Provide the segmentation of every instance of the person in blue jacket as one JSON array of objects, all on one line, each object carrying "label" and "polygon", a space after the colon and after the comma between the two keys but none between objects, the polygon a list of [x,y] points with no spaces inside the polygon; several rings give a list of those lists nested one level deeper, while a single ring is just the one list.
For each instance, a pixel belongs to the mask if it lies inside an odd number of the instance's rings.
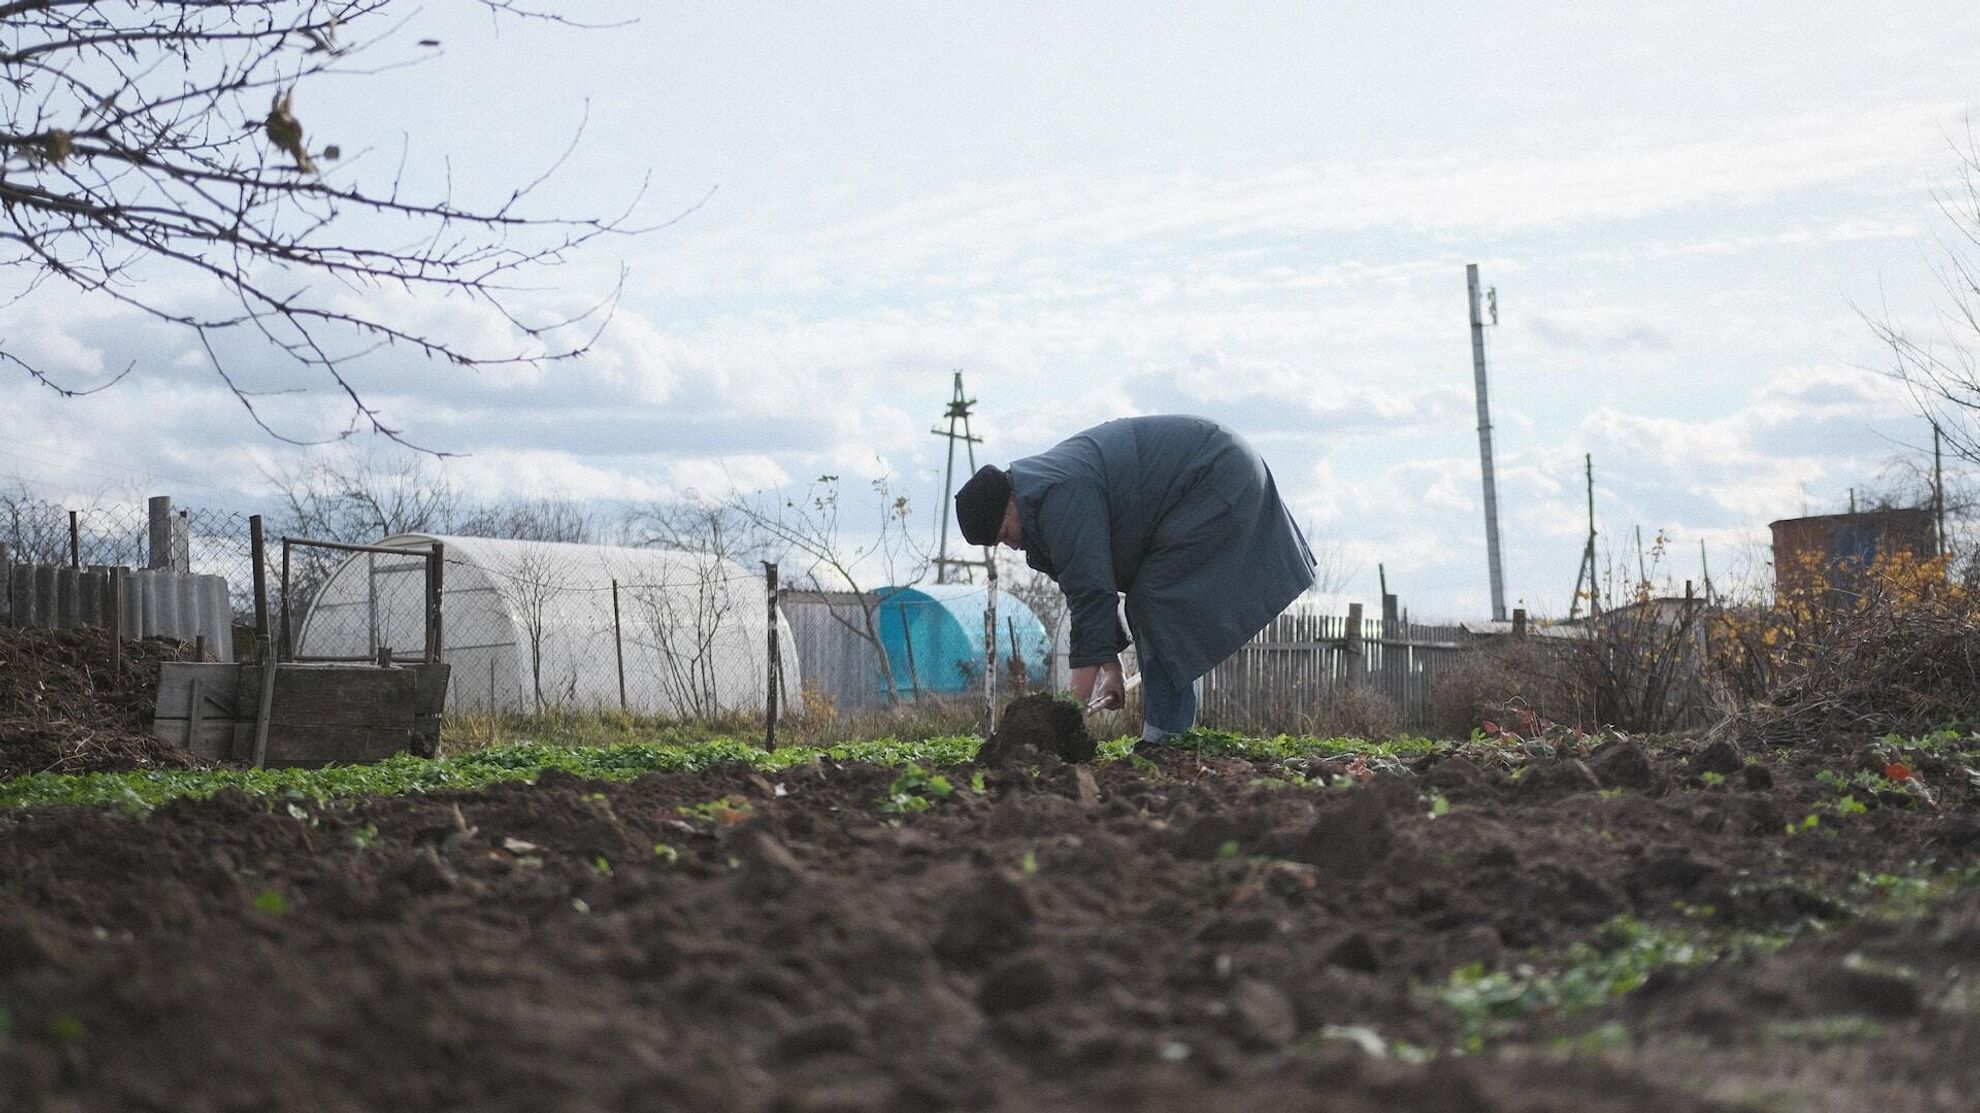
[{"label": "person in blue jacket", "polygon": [[[1192,727],[1196,711],[1195,681],[1249,640],[1315,582],[1314,559],[1262,459],[1237,433],[1207,418],[1170,415],[1119,419],[1082,431],[1044,453],[979,469],[954,497],[963,538],[975,545],[1002,544],[1024,552],[1028,565],[1054,579],[1066,596],[1070,617],[1070,687],[1078,699],[1119,708],[1126,692],[1119,655],[1133,637],[1144,691],[1144,741],[1157,744]],[[1119,624],[1119,595],[1125,594],[1128,631]]]}]

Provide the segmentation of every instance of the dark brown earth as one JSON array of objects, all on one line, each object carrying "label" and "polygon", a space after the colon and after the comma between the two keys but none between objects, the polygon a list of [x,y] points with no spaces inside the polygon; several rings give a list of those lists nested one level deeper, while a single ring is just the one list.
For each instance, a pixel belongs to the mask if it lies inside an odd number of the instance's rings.
[{"label": "dark brown earth", "polygon": [[1087,729],[1083,713],[1078,704],[1043,693],[1022,696],[1009,702],[1001,713],[997,726],[978,754],[978,763],[997,767],[1034,763],[1045,755],[1066,762],[1089,762],[1095,755],[1098,745]]},{"label": "dark brown earth", "polygon": [[185,749],[155,740],[149,729],[160,661],[190,659],[190,646],[158,639],[125,642],[121,672],[114,669],[109,636],[104,629],[50,630],[0,627],[0,779],[40,772],[78,772],[188,766],[199,764]]},{"label": "dark brown earth", "polygon": [[[1973,866],[1980,825],[1955,767],[1932,772],[1942,810],[1889,803],[1789,836],[1784,828],[1833,795],[1813,773],[1866,760],[1849,748],[1762,756],[1709,785],[1696,767],[1726,756],[1644,751],[1623,741],[1576,760],[1539,759],[1515,781],[1497,763],[1452,757],[1387,776],[1337,762],[1230,760],[1182,752],[1084,767],[1006,767],[902,820],[877,811],[896,771],[819,763],[765,778],[729,769],[606,785],[548,773],[539,784],[326,806],[225,795],[149,814],[52,808],[0,815],[0,1105],[7,1110],[1151,1110],[1672,1111],[1714,1109],[1965,1110],[1980,1087],[1979,896],[1934,903],[1909,919],[1854,916],[1848,907],[1858,874]],[[1447,1050],[1461,1034],[1452,1011],[1420,992],[1465,964],[1546,964],[1620,914],[1682,926],[1707,909],[1729,928],[1804,931],[1773,957],[1667,973],[1603,1010],[1523,1021],[1481,1053],[1414,1062],[1364,1052],[1369,1038]],[[1581,1037],[1618,1023],[1630,1038],[1589,1050]]]}]

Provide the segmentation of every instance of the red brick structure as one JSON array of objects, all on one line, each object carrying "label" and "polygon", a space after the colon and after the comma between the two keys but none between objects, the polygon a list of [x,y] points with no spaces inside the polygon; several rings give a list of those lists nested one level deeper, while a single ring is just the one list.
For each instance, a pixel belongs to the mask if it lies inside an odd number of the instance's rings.
[{"label": "red brick structure", "polygon": [[1888,509],[1780,520],[1771,523],[1776,596],[1806,593],[1823,589],[1849,590],[1878,558],[1904,554],[1923,560],[1938,555],[1938,541],[1932,512],[1928,509]]}]

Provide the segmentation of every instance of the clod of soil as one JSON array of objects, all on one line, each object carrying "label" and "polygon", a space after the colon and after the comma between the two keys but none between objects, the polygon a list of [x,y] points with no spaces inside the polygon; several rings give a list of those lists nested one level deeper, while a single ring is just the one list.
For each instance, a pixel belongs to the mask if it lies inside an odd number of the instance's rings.
[{"label": "clod of soil", "polygon": [[1040,693],[1017,698],[1005,707],[998,726],[980,750],[977,760],[981,764],[1001,767],[1035,761],[1046,755],[1068,762],[1088,762],[1095,755],[1097,744],[1086,729],[1084,717],[1077,705]]},{"label": "clod of soil", "polygon": [[1587,762],[1588,767],[1607,788],[1649,789],[1655,784],[1656,774],[1642,748],[1631,741],[1624,740],[1611,743],[1600,748]]}]

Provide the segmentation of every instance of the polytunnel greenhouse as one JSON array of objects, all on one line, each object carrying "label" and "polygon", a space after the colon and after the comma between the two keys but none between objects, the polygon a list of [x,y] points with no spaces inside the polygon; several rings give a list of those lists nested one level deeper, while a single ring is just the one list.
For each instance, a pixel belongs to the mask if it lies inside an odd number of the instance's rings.
[{"label": "polytunnel greenhouse", "polygon": [[[876,618],[897,693],[903,696],[959,693],[981,684],[985,659],[988,591],[979,585],[949,584],[882,588],[874,593],[882,599]],[[1045,683],[1052,647],[1050,635],[1033,611],[1010,593],[999,593],[996,608],[998,667],[1007,676],[1012,659],[1022,660],[1028,685],[1036,687]]]},{"label": "polytunnel greenhouse", "polygon": [[[676,717],[709,717],[733,712],[761,713],[766,692],[767,612],[764,580],[731,560],[683,551],[419,534],[388,537],[380,546],[407,549],[407,555],[355,553],[335,568],[314,598],[295,641],[297,658],[372,659],[385,647],[413,657],[424,643],[425,557],[434,542],[444,545],[441,658],[452,665],[448,710],[626,710]],[[779,617],[783,690],[799,691],[798,662],[788,627]]]}]

